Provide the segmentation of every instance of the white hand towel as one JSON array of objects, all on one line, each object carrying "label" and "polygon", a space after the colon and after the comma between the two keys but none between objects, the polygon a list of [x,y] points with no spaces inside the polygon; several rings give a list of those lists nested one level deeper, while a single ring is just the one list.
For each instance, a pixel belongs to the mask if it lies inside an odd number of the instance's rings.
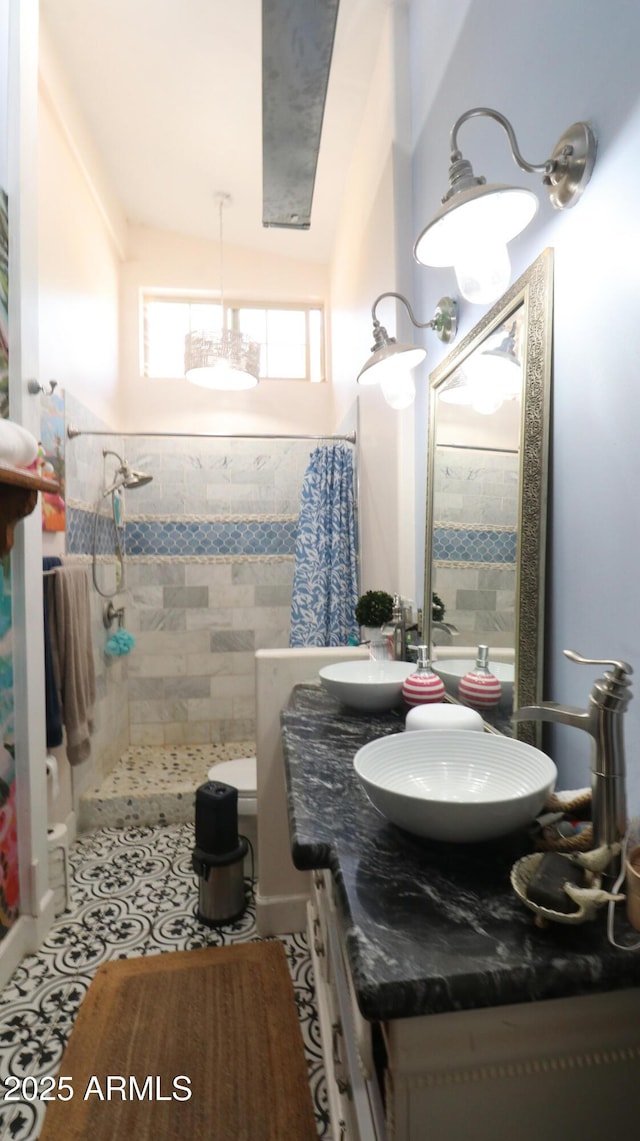
[{"label": "white hand towel", "polygon": [[15,466],[26,467],[34,461],[38,454],[38,442],[33,435],[20,425],[5,418],[0,418],[0,459]]}]

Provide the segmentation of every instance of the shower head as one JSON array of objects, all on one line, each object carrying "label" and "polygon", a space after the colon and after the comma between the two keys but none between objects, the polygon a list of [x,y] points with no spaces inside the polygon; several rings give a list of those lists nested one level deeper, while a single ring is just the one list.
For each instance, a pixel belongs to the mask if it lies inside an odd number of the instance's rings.
[{"label": "shower head", "polygon": [[120,465],[116,471],[115,475],[115,479],[111,486],[104,491],[103,498],[121,488],[130,489],[135,489],[144,486],[152,480],[153,475],[133,469],[119,454],[109,450],[103,450],[103,456],[112,455],[118,460]]}]

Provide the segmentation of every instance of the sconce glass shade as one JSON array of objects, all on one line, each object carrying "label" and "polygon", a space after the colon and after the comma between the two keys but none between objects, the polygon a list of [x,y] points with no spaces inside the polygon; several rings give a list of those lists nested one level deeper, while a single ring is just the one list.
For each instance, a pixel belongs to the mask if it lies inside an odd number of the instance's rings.
[{"label": "sconce glass shade", "polygon": [[387,405],[395,410],[399,410],[409,407],[415,401],[415,385],[411,372],[402,370],[396,375],[389,375],[382,380],[380,387]]},{"label": "sconce glass shade", "polygon": [[188,334],[185,339],[185,376],[191,383],[213,390],[236,391],[253,388],[259,383],[260,346],[245,334],[235,330],[224,329],[214,333],[199,331]]},{"label": "sconce glass shade", "polygon": [[538,203],[536,195],[527,189],[498,184],[482,184],[453,192],[420,235],[414,245],[414,256],[420,264],[435,267],[454,266],[460,294],[473,303],[489,304],[499,298],[509,285],[511,270],[506,244],[525,228],[536,214]]},{"label": "sconce glass shade", "polygon": [[467,379],[466,374],[458,369],[455,374],[448,379],[438,392],[438,400],[451,404],[464,405],[470,404],[472,400],[472,394]]},{"label": "sconce glass shade", "polygon": [[484,351],[472,360],[473,373],[471,380],[474,385],[490,384],[498,389],[505,399],[520,395],[522,387],[522,372],[521,363],[515,355],[500,349]]},{"label": "sconce glass shade", "polygon": [[399,344],[395,341],[391,341],[374,351],[361,370],[357,378],[358,383],[365,385],[386,384],[392,385],[399,376],[406,375],[426,358],[426,352],[423,348],[408,344]]}]

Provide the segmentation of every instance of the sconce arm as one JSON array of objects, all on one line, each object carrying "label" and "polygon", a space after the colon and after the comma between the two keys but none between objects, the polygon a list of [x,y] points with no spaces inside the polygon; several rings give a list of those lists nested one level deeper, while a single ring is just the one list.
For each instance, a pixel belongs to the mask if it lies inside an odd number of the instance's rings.
[{"label": "sconce arm", "polygon": [[455,339],[457,328],[457,304],[455,300],[449,297],[443,297],[439,301],[433,318],[426,322],[421,322],[416,319],[408,299],[403,295],[392,291],[388,291],[378,296],[371,307],[374,337],[373,353],[385,345],[395,344],[395,338],[389,336],[384,326],[381,325],[376,316],[376,310],[380,301],[389,297],[395,298],[403,303],[413,324],[419,328],[428,328],[433,330],[441,341],[448,344]]},{"label": "sconce arm", "polygon": [[476,107],[465,112],[457,119],[451,131],[450,138],[451,158],[452,163],[458,161],[462,156],[458,148],[457,139],[458,130],[464,122],[474,117],[487,117],[491,118],[500,124],[507,134],[514,160],[519,167],[526,172],[547,175],[552,174],[557,164],[555,158],[547,159],[544,163],[538,164],[529,163],[522,155],[518,146],[514,130],[509,120],[496,110],[484,107]]},{"label": "sconce arm", "polygon": [[376,310],[379,302],[386,298],[391,297],[395,298],[403,303],[414,326],[421,328],[434,328],[435,324],[433,319],[423,323],[417,320],[414,314],[411,306],[407,298],[396,292],[390,291],[379,295],[373,303],[371,312],[374,325],[379,324],[376,317]]}]

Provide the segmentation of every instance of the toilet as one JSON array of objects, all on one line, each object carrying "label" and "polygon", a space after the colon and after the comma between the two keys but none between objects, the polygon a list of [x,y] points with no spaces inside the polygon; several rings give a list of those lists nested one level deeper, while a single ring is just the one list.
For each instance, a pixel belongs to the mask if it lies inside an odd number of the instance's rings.
[{"label": "toilet", "polygon": [[207,775],[207,780],[224,783],[238,790],[238,830],[240,835],[248,839],[251,847],[245,859],[245,875],[250,875],[252,868],[251,848],[253,851],[253,872],[257,875],[257,773],[255,757],[245,757],[217,763],[210,768]]}]

